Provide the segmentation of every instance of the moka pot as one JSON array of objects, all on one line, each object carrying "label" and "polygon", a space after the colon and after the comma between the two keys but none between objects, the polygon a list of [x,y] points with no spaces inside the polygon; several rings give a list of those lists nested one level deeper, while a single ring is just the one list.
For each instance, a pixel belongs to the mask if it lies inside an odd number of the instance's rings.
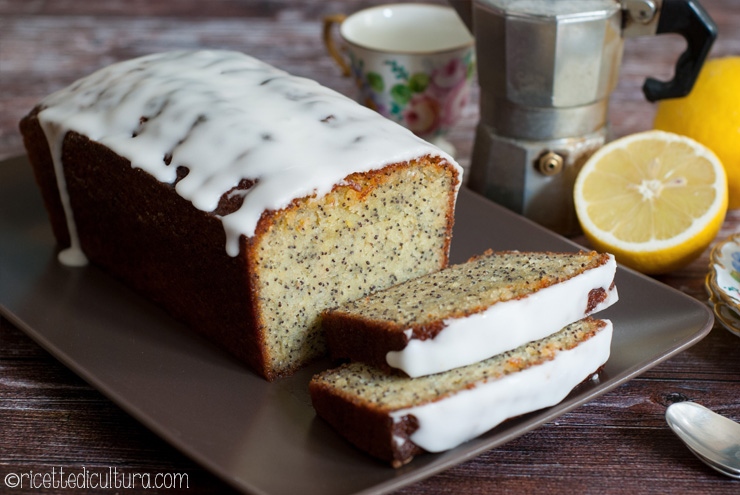
[{"label": "moka pot", "polygon": [[579,231],[572,196],[575,178],[582,165],[607,139],[609,98],[617,83],[625,38],[677,32],[687,40],[687,47],[676,63],[674,77],[669,82],[648,78],[642,89],[648,101],[685,96],[689,93],[717,34],[716,24],[695,0],[449,0],[475,36],[480,98],[480,119],[476,131],[468,186],[493,200],[559,233],[570,234]]}]

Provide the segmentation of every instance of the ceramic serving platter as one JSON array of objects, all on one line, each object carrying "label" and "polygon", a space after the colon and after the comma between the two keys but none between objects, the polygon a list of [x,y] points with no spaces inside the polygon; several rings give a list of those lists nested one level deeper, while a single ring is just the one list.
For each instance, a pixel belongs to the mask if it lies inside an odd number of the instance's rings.
[{"label": "ceramic serving platter", "polygon": [[[256,494],[348,495],[388,492],[441,471],[528,432],[614,388],[702,339],[713,326],[713,313],[701,303],[651,279],[620,267],[616,279],[621,301],[601,314],[615,323],[611,355],[598,380],[587,382],[556,406],[511,420],[447,453],[421,455],[402,469],[393,469],[358,452],[313,414],[306,385],[313,373],[328,365],[324,361],[278,382],[267,383],[237,361],[95,267],[69,268],[57,264],[54,240],[25,156],[0,162],[0,311],[46,350],[147,427],[237,489]],[[573,251],[580,247],[463,188],[459,197],[451,256],[454,263],[489,249]]]}]

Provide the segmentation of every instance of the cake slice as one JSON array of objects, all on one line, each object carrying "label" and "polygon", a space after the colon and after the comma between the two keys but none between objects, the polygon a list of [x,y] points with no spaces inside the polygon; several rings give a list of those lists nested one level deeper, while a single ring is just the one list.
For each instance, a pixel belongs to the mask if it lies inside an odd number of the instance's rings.
[{"label": "cake slice", "polygon": [[559,403],[578,385],[599,369],[609,358],[612,333],[611,321],[585,318],[545,338],[468,366],[441,373],[413,379],[398,373],[388,373],[363,363],[354,362],[317,374],[309,384],[312,402],[316,412],[344,437],[360,449],[396,467],[406,464],[417,454],[424,452],[439,452],[453,448],[493,428],[508,419]]},{"label": "cake slice", "polygon": [[331,354],[334,358],[364,362],[385,370],[397,368],[413,378],[471,364],[552,334],[567,325],[612,305],[618,298],[614,281],[616,263],[612,255],[593,252],[562,253],[506,251],[494,253],[490,251],[466,262],[404,282],[366,297],[347,302],[323,313],[322,322]]}]

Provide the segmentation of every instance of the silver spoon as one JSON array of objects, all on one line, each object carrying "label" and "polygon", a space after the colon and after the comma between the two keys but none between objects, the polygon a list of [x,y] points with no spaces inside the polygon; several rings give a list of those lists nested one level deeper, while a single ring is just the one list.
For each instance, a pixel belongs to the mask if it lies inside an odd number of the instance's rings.
[{"label": "silver spoon", "polygon": [[666,411],[666,419],[669,426],[697,457],[714,469],[728,476],[740,479],[740,424],[716,413],[696,403],[687,401],[675,403],[669,406]]}]

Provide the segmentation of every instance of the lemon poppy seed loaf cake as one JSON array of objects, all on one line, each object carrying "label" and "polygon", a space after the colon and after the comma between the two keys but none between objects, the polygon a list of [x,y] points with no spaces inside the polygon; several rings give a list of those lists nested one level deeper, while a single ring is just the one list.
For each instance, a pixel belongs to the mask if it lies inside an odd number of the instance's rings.
[{"label": "lemon poppy seed loaf cake", "polygon": [[111,65],[45,98],[19,125],[65,265],[84,265],[88,260],[126,282],[183,321],[233,352],[269,380],[288,374],[326,352],[319,314],[323,309],[446,266],[456,198],[463,170],[448,155],[374,112],[310,80],[295,77],[241,53],[215,50],[156,54]]},{"label": "lemon poppy seed loaf cake", "polygon": [[493,428],[508,419],[559,403],[579,384],[587,379],[607,362],[610,353],[612,326],[610,320],[597,320],[589,317],[572,324],[549,336],[479,362],[446,372],[414,378],[397,373],[388,373],[363,363],[353,362],[315,375],[309,385],[312,402],[317,414],[329,423],[335,430],[360,449],[396,467],[406,464],[416,455],[423,452],[439,452],[453,448]]},{"label": "lemon poppy seed loaf cake", "polygon": [[323,321],[329,349],[334,358],[361,361],[383,369],[398,369],[413,377],[436,373],[476,362],[554,333],[570,323],[607,308],[619,299],[614,281],[617,263],[611,254],[592,252],[555,253],[547,252],[489,252],[465,262],[407,281],[325,311]]}]

